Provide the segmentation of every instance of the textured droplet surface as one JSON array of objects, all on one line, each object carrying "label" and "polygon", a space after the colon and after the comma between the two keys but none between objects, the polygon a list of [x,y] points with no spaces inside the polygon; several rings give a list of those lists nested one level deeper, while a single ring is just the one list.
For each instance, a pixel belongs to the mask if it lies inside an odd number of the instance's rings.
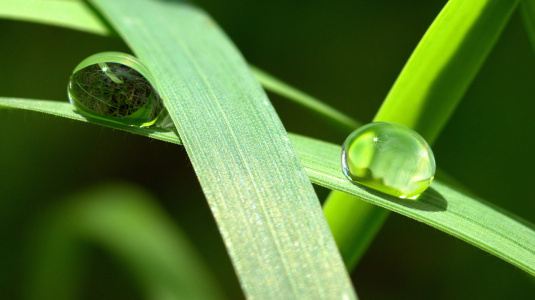
[{"label": "textured droplet surface", "polygon": [[424,139],[416,132],[404,126],[394,123],[379,122],[368,124],[359,128],[349,135],[342,147],[342,166],[344,174],[352,181],[396,197],[414,199],[429,187],[434,177],[436,167],[434,156],[430,147]]},{"label": "textured droplet surface", "polygon": [[[70,78],[68,89],[70,102],[84,115],[98,119],[131,126],[144,127],[153,125],[165,109],[160,98],[153,87],[145,77],[136,70],[127,65],[115,62],[94,60],[94,56],[82,61]],[[88,64],[87,60],[93,62]]]}]

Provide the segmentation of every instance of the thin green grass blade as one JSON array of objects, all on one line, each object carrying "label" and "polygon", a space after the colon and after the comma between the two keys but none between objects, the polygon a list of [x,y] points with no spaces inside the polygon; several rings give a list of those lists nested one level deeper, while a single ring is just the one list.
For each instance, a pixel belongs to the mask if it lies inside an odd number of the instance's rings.
[{"label": "thin green grass blade", "polygon": [[[30,21],[37,22],[79,30],[102,35],[109,35],[113,34],[113,29],[108,26],[84,1],[73,0],[69,1],[61,1],[51,0],[47,1],[25,0],[4,0],[8,2],[9,9],[0,12],[0,17],[8,18],[16,20]],[[307,108],[336,123],[344,130],[349,131],[353,130],[361,125],[359,122],[352,118],[321,101],[291,86],[255,66],[250,66],[251,70],[256,78],[265,89],[286,99],[294,102]],[[42,14],[44,10],[47,14]]]},{"label": "thin green grass blade", "polygon": [[[354,203],[363,201],[355,199],[354,197],[412,218],[448,233],[503,259],[535,276],[535,225],[512,214],[475,197],[458,191],[436,179],[431,186],[417,201],[404,200],[361,188],[348,181],[342,173],[339,159],[341,146],[290,133],[289,137],[302,162],[311,181],[322,186],[348,194],[353,197],[347,199]],[[81,121],[88,122],[85,118],[75,113],[69,103],[61,102],[5,98],[0,98],[0,107],[9,107],[37,111]],[[107,126],[181,145],[181,140],[175,132],[155,133],[150,128],[118,127],[114,124]]]},{"label": "thin green grass blade", "polygon": [[336,122],[342,126],[344,130],[348,130],[351,131],[362,125],[352,118],[317,99],[285,83],[264,71],[254,66],[249,66],[257,79],[265,89],[293,101],[318,113],[327,118]]},{"label": "thin green grass blade", "polygon": [[182,233],[146,193],[133,186],[120,184],[98,187],[70,197],[59,206],[48,212],[34,227],[33,237],[29,247],[32,260],[29,264],[29,280],[25,290],[27,299],[79,299],[78,286],[83,277],[79,270],[87,263],[84,259],[88,246],[93,245],[109,253],[139,283],[140,289],[146,299],[224,299],[219,286]]},{"label": "thin green grass blade", "polygon": [[[78,121],[89,122],[86,118],[73,109],[73,106],[67,102],[40,100],[36,100],[12,98],[6,98],[0,97],[0,109],[5,108],[9,109],[10,108],[27,110],[45,113]],[[141,135],[169,142],[182,144],[178,136],[175,132],[171,132],[156,128],[141,128],[117,124],[112,124],[93,118],[90,122],[111,128],[120,129]]]},{"label": "thin green grass blade", "polygon": [[246,297],[279,298],[304,298],[319,297],[332,298],[355,297],[354,291],[323,214],[318,200],[303,168],[293,150],[287,134],[265,94],[238,52],[213,21],[200,9],[181,1],[113,1],[93,0],[93,4],[112,25],[152,73],[156,87],[180,135],[213,213]]},{"label": "thin green grass blade", "polygon": [[[505,0],[451,0],[445,6],[430,27],[411,56],[373,120],[399,123],[416,130],[432,145],[482,65],[498,38],[519,1]],[[352,269],[358,262],[386,219],[388,211],[373,207],[363,202],[356,202],[345,194],[332,191],[324,205],[324,211],[348,269]]]},{"label": "thin green grass blade", "polygon": [[58,0],[2,0],[0,3],[0,18],[19,20],[42,23],[48,25],[59,26],[101,35],[111,35],[112,32],[108,26],[82,1],[70,0],[72,1]]}]

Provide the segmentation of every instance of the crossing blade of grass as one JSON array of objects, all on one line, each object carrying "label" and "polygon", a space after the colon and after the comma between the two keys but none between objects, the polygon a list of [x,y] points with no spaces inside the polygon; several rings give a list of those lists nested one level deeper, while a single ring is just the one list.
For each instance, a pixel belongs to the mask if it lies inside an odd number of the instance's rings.
[{"label": "crossing blade of grass", "polygon": [[[496,256],[518,267],[535,276],[535,225],[473,196],[459,191],[439,181],[435,180],[431,186],[418,200],[414,201],[405,200],[363,189],[349,182],[342,173],[339,161],[340,146],[314,139],[289,133],[289,137],[302,162],[311,181],[322,186],[345,193],[352,196],[349,200],[369,203],[404,215],[434,227],[459,238]],[[6,98],[0,98],[0,107],[7,107],[42,112],[71,119],[87,122],[85,118],[75,113],[72,106],[68,103],[62,102]],[[180,139],[175,132],[156,133],[150,128],[119,127],[111,123],[110,127],[181,145]]]},{"label": "crossing blade of grass", "polygon": [[111,184],[94,188],[67,198],[61,205],[48,212],[35,226],[34,235],[30,245],[32,261],[29,265],[30,280],[25,288],[27,299],[78,299],[77,287],[83,276],[79,273],[85,263],[84,258],[90,244],[109,253],[123,268],[128,269],[138,284],[146,299],[223,299],[223,295],[218,285],[187,240],[175,225],[154,202],[152,198],[134,186],[122,184]]},{"label": "crossing blade of grass", "polygon": [[[476,0],[472,1],[450,0],[434,21],[411,56],[373,120],[399,123],[416,130],[432,145],[471,83],[498,38],[519,1],[505,0]],[[346,264],[350,270],[357,264],[385,220],[388,212],[380,208],[373,207],[363,202],[356,202],[345,194],[332,192],[324,205],[324,211]]]},{"label": "crossing blade of grass", "polygon": [[277,298],[309,298],[314,297],[339,298],[355,298],[354,291],[325,219],[311,183],[291,146],[288,136],[268,99],[237,50],[212,20],[198,8],[181,1],[118,1],[93,0],[91,2],[113,26],[153,75],[154,83],[179,133],[217,223],[246,297]]},{"label": "crossing blade of grass", "polygon": [[[83,1],[76,0],[66,1],[61,1],[51,0],[47,1],[35,0],[4,0],[8,9],[4,10],[0,10],[0,17],[8,18],[18,20],[38,22],[103,35],[112,35],[115,31],[105,22]],[[351,131],[360,126],[359,122],[321,101],[287,84],[257,67],[250,66],[251,70],[264,89],[303,106],[336,123],[342,130]]]}]

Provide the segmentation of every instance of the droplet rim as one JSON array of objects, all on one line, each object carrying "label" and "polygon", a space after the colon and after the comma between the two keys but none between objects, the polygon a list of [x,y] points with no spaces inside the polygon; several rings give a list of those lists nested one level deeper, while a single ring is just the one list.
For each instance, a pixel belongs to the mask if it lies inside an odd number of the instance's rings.
[{"label": "droplet rim", "polygon": [[[84,116],[88,116],[92,118],[112,123],[135,127],[149,127],[155,125],[159,119],[165,118],[168,114],[162,99],[156,89],[154,78],[148,69],[141,60],[134,56],[126,53],[118,52],[102,52],[90,56],[81,61],[74,69],[70,77],[67,89],[68,98],[75,108],[83,112]],[[85,68],[100,63],[114,63],[124,65],[134,70],[144,77],[153,89],[155,99],[162,108],[158,114],[151,120],[138,124],[128,124],[131,119],[132,121],[132,114],[124,117],[111,117],[99,114],[88,108],[83,104],[73,98],[70,91],[72,83],[72,76],[77,72]],[[140,110],[147,106],[147,102],[136,111]]]},{"label": "droplet rim", "polygon": [[[398,123],[390,122],[371,122],[360,127],[351,132],[344,141],[341,148],[341,167],[343,175],[352,183],[367,188],[402,199],[411,200],[417,199],[424,191],[428,189],[434,179],[436,171],[436,161],[432,149],[425,139],[416,131],[408,127]],[[371,186],[365,182],[358,181],[358,179],[353,179],[349,173],[351,172],[346,162],[347,156],[345,148],[349,143],[351,141],[358,135],[369,128],[377,125],[387,125],[406,130],[412,136],[421,142],[422,142],[428,152],[429,161],[432,167],[432,176],[430,177],[428,186],[418,194],[414,195],[410,193],[404,195],[402,191],[397,190],[396,188],[385,185],[381,186],[383,190],[377,188],[372,185]],[[387,190],[397,191],[394,193],[389,193]]]}]

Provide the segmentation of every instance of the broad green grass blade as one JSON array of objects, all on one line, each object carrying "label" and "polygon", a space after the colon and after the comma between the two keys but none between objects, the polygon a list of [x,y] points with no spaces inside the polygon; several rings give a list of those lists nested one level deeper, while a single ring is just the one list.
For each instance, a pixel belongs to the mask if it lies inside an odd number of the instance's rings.
[{"label": "broad green grass blade", "polygon": [[109,27],[82,1],[52,0],[0,0],[0,18],[28,21],[69,28],[101,35],[108,35],[112,34]]},{"label": "broad green grass blade", "polygon": [[535,1],[533,0],[524,0],[520,2],[520,7],[525,27],[527,33],[533,49],[535,50]]},{"label": "broad green grass blade", "polygon": [[[404,200],[386,195],[363,189],[347,180],[341,171],[340,160],[340,146],[310,138],[289,133],[289,137],[302,162],[311,181],[322,186],[354,196],[347,201],[362,202],[354,197],[409,217],[427,224],[459,238],[505,260],[535,276],[535,225],[516,216],[475,197],[464,194],[439,181],[434,180],[430,190],[426,191],[417,201]],[[0,107],[9,107],[37,111],[81,121],[88,122],[85,118],[75,113],[69,103],[61,102],[5,98],[0,98]],[[181,145],[181,140],[175,132],[163,133],[155,133],[149,128],[143,129],[128,127],[118,127],[114,124],[107,126]]]},{"label": "broad green grass blade", "polygon": [[[507,0],[476,0],[472,1],[450,0],[445,6],[430,27],[411,56],[373,120],[399,123],[416,130],[432,145],[454,110],[490,52],[519,1]],[[356,202],[344,193],[332,192],[324,205],[324,212],[330,225],[345,262],[349,269],[353,268],[362,256],[387,217],[388,212],[380,208],[375,208],[364,202]]]},{"label": "broad green grass blade", "polygon": [[144,61],[155,79],[155,85],[179,133],[215,218],[245,294],[252,298],[306,298],[317,297],[332,298],[355,297],[354,291],[311,184],[292,147],[286,132],[263,91],[239,53],[213,21],[200,9],[181,1],[113,1],[95,0],[91,2],[114,27],[140,59]]},{"label": "broad green grass blade", "polygon": [[146,299],[223,299],[223,295],[218,285],[187,240],[175,225],[154,202],[152,198],[133,186],[120,184],[101,186],[70,197],[58,207],[48,212],[41,220],[35,224],[34,237],[30,248],[33,262],[29,263],[31,279],[26,287],[27,299],[76,299],[80,296],[77,290],[82,277],[80,271],[86,263],[84,253],[91,244],[109,253],[123,268],[128,269],[138,284]]},{"label": "broad green grass blade", "polygon": [[[5,0],[9,8],[5,11],[0,10],[0,17],[8,18],[18,20],[38,22],[103,35],[111,35],[113,31],[84,1],[74,0],[67,1],[55,0],[40,1],[32,0]],[[344,130],[349,131],[353,130],[361,125],[358,121],[313,97],[285,83],[273,76],[255,66],[249,66],[256,78],[265,89],[273,93],[281,96],[285,99],[293,101],[313,111],[338,124]]]}]

